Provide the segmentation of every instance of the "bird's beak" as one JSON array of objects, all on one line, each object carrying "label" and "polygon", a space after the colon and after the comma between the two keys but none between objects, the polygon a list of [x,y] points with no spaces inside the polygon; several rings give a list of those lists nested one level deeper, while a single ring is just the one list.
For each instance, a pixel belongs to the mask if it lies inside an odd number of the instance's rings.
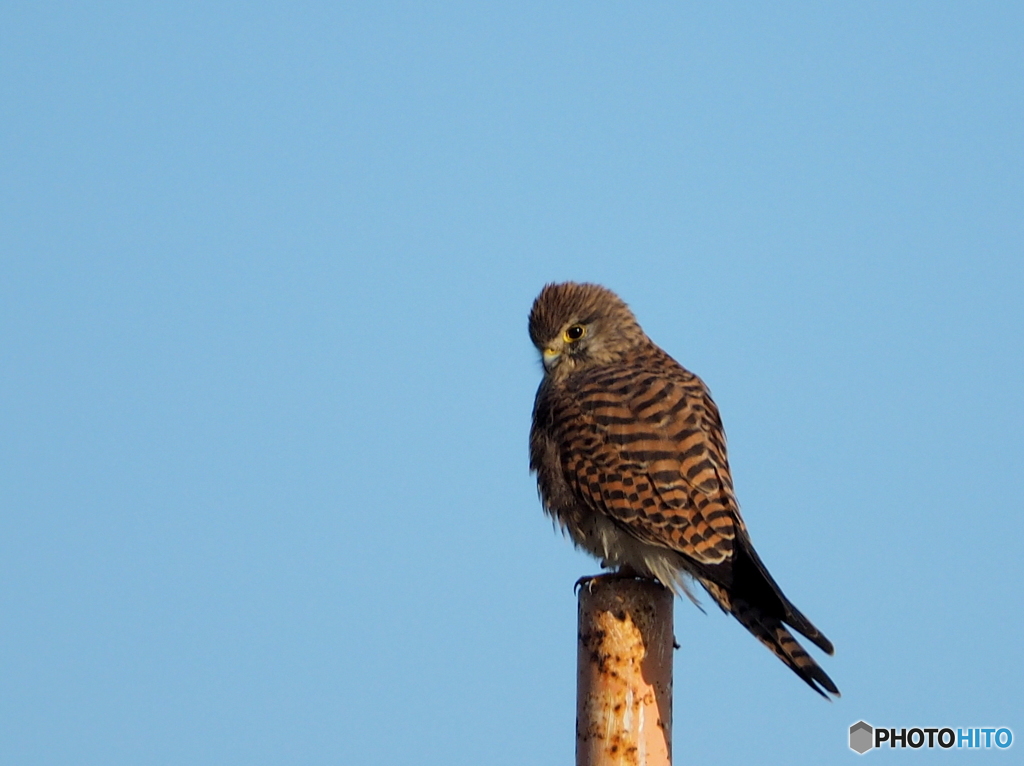
[{"label": "bird's beak", "polygon": [[549,347],[545,347],[542,352],[542,360],[546,370],[550,370],[557,362],[560,356],[560,351]]}]

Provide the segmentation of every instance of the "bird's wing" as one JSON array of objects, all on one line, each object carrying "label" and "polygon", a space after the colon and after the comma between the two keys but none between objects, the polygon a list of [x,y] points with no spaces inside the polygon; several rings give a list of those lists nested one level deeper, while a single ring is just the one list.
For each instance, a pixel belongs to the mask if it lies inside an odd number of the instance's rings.
[{"label": "bird's wing", "polygon": [[735,536],[745,532],[734,496],[719,413],[702,381],[669,359],[629,366],[601,368],[577,380],[572,397],[577,408],[578,430],[560,449],[564,475],[582,501],[596,511],[603,512],[641,540],[678,551],[697,563],[708,565],[720,564],[732,558]]}]

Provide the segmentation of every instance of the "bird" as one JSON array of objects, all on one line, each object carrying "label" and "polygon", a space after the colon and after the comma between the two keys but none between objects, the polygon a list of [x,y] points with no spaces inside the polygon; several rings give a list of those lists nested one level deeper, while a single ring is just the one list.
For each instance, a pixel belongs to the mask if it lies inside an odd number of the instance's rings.
[{"label": "bird", "polygon": [[534,301],[529,317],[529,335],[541,358],[544,374],[534,401],[530,439],[530,470],[535,474],[543,509],[574,543],[623,576],[651,578],[700,605],[689,587],[690,580],[700,584],[724,612],[730,614],[823,698],[841,695],[836,685],[793,636],[790,627],[830,656],[835,652],[832,643],[785,596],[754,549],[735,496],[720,413],[705,383],[650,340],[623,299],[598,284],[566,282],[546,284]]}]

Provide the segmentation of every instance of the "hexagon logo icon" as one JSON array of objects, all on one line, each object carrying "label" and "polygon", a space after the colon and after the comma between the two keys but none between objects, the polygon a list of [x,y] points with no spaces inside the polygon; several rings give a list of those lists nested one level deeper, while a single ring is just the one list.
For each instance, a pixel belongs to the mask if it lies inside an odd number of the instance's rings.
[{"label": "hexagon logo icon", "polygon": [[850,726],[849,733],[849,747],[859,754],[864,754],[873,747],[873,729],[871,725],[862,720]]}]

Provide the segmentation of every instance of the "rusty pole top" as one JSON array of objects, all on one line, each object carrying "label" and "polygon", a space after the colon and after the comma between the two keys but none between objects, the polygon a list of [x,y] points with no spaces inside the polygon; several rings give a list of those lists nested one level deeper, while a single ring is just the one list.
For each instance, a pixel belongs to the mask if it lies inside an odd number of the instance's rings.
[{"label": "rusty pole top", "polygon": [[579,592],[578,611],[578,662],[576,766],[671,766],[673,625],[673,600],[671,592],[655,581],[604,575],[583,582]]}]

